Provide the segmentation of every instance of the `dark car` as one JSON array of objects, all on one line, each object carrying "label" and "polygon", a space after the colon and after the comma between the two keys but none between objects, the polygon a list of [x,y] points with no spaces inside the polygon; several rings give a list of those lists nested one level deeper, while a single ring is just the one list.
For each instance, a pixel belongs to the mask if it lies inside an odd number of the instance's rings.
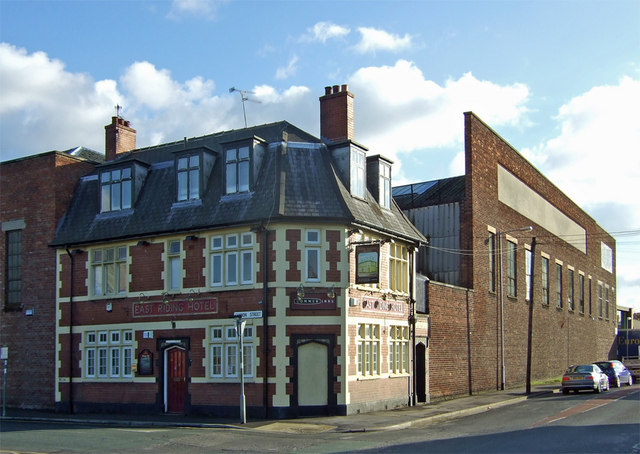
[{"label": "dark car", "polygon": [[594,363],[597,365],[605,372],[609,379],[610,386],[619,387],[624,383],[630,386],[633,384],[633,378],[631,372],[626,368],[622,362],[615,360],[603,361]]},{"label": "dark car", "polygon": [[569,367],[562,377],[562,383],[561,388],[563,394],[567,394],[571,390],[577,393],[580,390],[590,390],[597,393],[609,390],[609,383],[608,376],[604,373],[600,367],[594,364],[585,364],[583,365],[574,365]]}]

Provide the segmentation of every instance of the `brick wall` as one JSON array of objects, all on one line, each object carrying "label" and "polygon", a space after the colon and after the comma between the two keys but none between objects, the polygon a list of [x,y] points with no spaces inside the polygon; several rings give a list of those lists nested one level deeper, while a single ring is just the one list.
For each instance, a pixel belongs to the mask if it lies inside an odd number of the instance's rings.
[{"label": "brick wall", "polygon": [[[1,314],[0,345],[9,347],[7,390],[7,405],[11,407],[42,409],[52,409],[54,404],[54,372],[55,328],[56,251],[47,246],[53,238],[56,227],[70,200],[79,177],[89,172],[94,167],[91,163],[57,152],[50,152],[26,158],[2,163],[0,170],[0,223],[24,219],[25,227],[22,232],[22,309],[11,311],[4,311],[6,264],[6,243],[4,237],[0,243],[0,287],[3,310]],[[26,309],[33,310],[33,315],[26,315]]]},{"label": "brick wall", "polygon": [[[502,381],[501,354],[501,298],[504,304],[504,347],[506,387],[521,385],[525,383],[527,362],[528,320],[530,308],[533,316],[531,368],[533,379],[557,377],[571,364],[606,359],[613,345],[615,329],[615,292],[611,294],[609,318],[597,316],[596,309],[598,280],[615,289],[615,275],[603,269],[600,264],[600,242],[605,242],[615,252],[615,240],[581,209],[507,143],[472,113],[465,115],[466,185],[466,199],[461,206],[461,249],[475,251],[462,257],[462,281],[469,290],[450,288],[433,282],[429,284],[429,303],[432,329],[430,343],[430,389],[432,397],[460,394],[488,389],[500,389]],[[587,239],[586,254],[549,232],[498,200],[498,164],[506,169],[585,230]],[[514,232],[510,234],[517,240],[516,259],[517,296],[507,296],[506,257],[504,261],[504,295],[502,299],[499,283],[495,291],[490,291],[488,226],[498,232],[516,229],[533,225],[533,232]],[[534,235],[536,239],[533,274],[533,306],[527,302],[525,296],[525,248],[532,246]],[[550,258],[550,305],[542,305],[541,272],[541,252]],[[556,309],[554,293],[556,283],[555,260],[562,261],[563,306]],[[568,310],[567,292],[569,267],[574,268],[574,286],[575,310]],[[581,313],[578,306],[578,272],[585,274],[585,312]],[[589,313],[589,276],[591,276],[593,311]],[[503,254],[507,247],[507,241],[503,234]],[[495,273],[499,275],[499,263]]]}]

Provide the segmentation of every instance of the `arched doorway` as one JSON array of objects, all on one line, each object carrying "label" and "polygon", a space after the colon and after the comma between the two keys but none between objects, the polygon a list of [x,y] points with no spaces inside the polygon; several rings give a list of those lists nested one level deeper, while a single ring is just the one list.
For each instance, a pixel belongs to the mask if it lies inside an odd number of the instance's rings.
[{"label": "arched doorway", "polygon": [[294,353],[292,364],[295,369],[293,380],[294,386],[294,392],[291,403],[294,415],[305,416],[326,415],[336,411],[337,396],[334,390],[334,379],[333,372],[336,360],[334,353],[335,339],[333,335],[295,335],[291,337]]},{"label": "arched doorway", "polygon": [[164,404],[164,410],[168,413],[184,413],[187,389],[186,390],[187,368],[186,350],[179,346],[174,346],[166,349],[164,353]]}]

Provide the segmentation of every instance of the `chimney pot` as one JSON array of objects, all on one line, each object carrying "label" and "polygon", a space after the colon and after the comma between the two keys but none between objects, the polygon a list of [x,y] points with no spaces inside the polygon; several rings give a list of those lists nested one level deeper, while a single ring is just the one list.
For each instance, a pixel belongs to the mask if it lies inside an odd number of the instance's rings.
[{"label": "chimney pot", "polygon": [[346,84],[342,84],[342,92],[339,85],[334,85],[331,87],[325,87],[325,95],[320,98],[320,134],[322,139],[328,142],[337,142],[347,140],[353,140],[354,135],[353,130],[353,94],[349,93]]},{"label": "chimney pot", "polygon": [[112,121],[111,124],[105,126],[105,161],[113,161],[118,155],[132,150],[136,148],[136,130],[130,127],[130,122],[118,117],[112,117]]}]

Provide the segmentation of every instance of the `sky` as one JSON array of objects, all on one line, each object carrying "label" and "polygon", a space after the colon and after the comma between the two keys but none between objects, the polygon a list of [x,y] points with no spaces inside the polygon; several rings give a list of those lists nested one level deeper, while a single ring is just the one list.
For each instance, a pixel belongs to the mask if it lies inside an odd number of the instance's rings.
[{"label": "sky", "polygon": [[115,113],[115,105],[122,106],[121,114],[137,131],[138,148],[245,126],[241,93],[230,88],[246,91],[245,109],[248,126],[285,120],[319,137],[319,101],[325,86],[347,84],[354,95],[355,141],[394,161],[393,184],[398,185],[464,174],[464,112],[471,110],[616,238],[617,303],[640,311],[640,39],[640,2],[575,0],[457,0],[331,1],[309,0],[86,0],[0,0],[0,161],[81,146],[104,152],[104,127]]}]

